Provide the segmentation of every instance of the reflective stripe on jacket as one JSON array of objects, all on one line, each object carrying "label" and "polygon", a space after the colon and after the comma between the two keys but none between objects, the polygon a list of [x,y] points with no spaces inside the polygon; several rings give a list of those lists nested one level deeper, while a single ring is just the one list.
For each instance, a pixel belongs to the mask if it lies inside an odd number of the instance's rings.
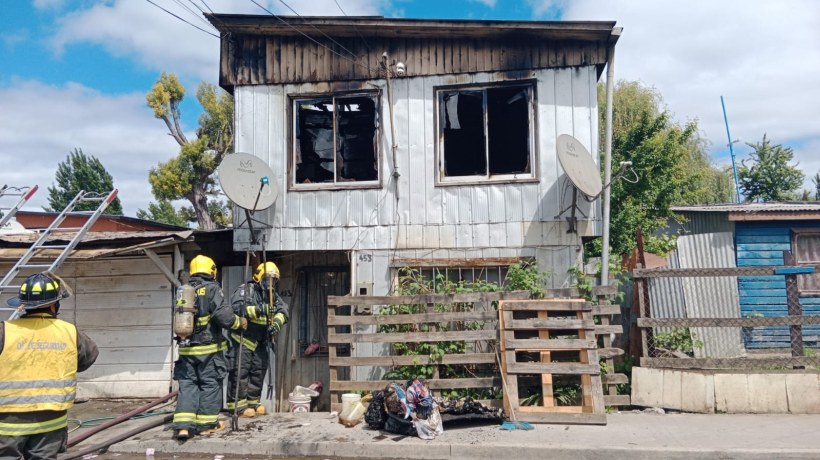
[{"label": "reflective stripe on jacket", "polygon": [[0,379],[0,413],[39,411],[51,410],[56,411],[68,410],[72,406],[76,395],[78,354],[77,343],[77,331],[74,325],[45,314],[34,314],[15,320],[5,322],[5,333],[3,351],[0,355],[0,368],[2,372]]},{"label": "reflective stripe on jacket", "polygon": [[185,346],[179,346],[179,355],[183,356],[202,355],[211,354],[226,350],[228,348],[228,344],[227,340],[222,340],[222,341],[215,343],[203,345]]}]

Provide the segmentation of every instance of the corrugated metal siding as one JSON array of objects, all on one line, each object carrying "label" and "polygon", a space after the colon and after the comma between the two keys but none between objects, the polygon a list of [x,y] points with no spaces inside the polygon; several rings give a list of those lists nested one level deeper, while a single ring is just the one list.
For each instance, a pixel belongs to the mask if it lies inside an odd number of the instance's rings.
[{"label": "corrugated metal siding", "polygon": [[[555,141],[558,133],[571,133],[593,152],[597,152],[597,101],[594,95],[597,79],[596,68],[589,66],[570,69],[532,71],[532,75],[537,81],[537,155],[539,182],[435,187],[437,132],[434,125],[435,87],[456,82],[483,83],[503,80],[505,76],[483,73],[445,77],[407,78],[395,80],[394,93],[398,172],[398,206],[390,173],[393,169],[388,126],[381,126],[381,176],[384,184],[378,189],[288,192],[287,187],[287,166],[289,153],[288,94],[310,93],[330,89],[326,83],[279,86],[245,86],[236,88],[237,119],[236,149],[269,159],[281,193],[270,214],[273,226],[267,247],[271,250],[298,250],[507,247],[569,245],[578,246],[582,235],[595,236],[600,228],[600,206],[579,200],[582,211],[591,217],[585,219],[579,212],[579,234],[567,234],[566,215],[556,219],[559,212],[571,203],[571,186],[564,180],[555,155]],[[371,81],[372,85],[382,88],[381,120],[389,119],[383,81]],[[242,246],[242,231],[237,233],[235,245]]]},{"label": "corrugated metal siding", "polygon": [[734,232],[735,227],[735,223],[728,220],[728,215],[723,212],[685,212],[679,212],[687,221],[677,225],[682,232],[688,234],[716,233],[723,232]]},{"label": "corrugated metal siding", "polygon": [[[740,318],[737,277],[687,277],[680,279],[685,299],[687,318]],[[677,248],[681,268],[712,268],[735,267],[735,253],[732,233],[725,232],[707,234],[682,236],[678,239]],[[690,328],[695,339],[702,342],[704,346],[695,348],[695,357],[736,357],[745,353],[741,338],[741,332],[736,328]]]},{"label": "corrugated metal siding", "polygon": [[[792,250],[790,228],[820,228],[820,222],[782,221],[784,222],[754,223],[738,222],[736,232],[737,266],[780,266],[784,265],[783,252]],[[788,311],[784,276],[747,276],[739,277],[741,312],[744,317],[753,317],[758,316],[771,317],[786,316]],[[769,348],[790,347],[789,329],[785,326],[747,328],[744,336],[747,348]],[[800,297],[804,314],[820,314],[820,297]],[[820,341],[820,326],[803,326],[804,341],[815,347]]]},{"label": "corrugated metal siding", "polygon": [[[658,278],[649,278],[649,296],[651,313],[651,317],[656,318],[687,318],[684,294],[681,279],[674,277],[660,277]],[[667,259],[669,268],[680,268],[680,264],[677,251],[672,251],[668,254]],[[655,328],[655,331],[665,333],[671,331],[671,328]]]}]

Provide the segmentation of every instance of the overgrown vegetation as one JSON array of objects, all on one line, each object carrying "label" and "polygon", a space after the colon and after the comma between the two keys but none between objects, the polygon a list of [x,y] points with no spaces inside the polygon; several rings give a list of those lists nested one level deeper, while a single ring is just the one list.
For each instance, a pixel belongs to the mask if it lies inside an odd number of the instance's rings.
[{"label": "overgrown vegetation", "polygon": [[[523,262],[508,266],[507,275],[501,283],[489,282],[479,276],[474,280],[450,280],[442,272],[435,270],[432,279],[426,278],[418,268],[406,267],[399,270],[398,283],[393,295],[407,295],[491,292],[525,290],[530,291],[533,297],[539,298],[544,296],[546,284],[549,274],[539,270],[535,262]],[[438,342],[403,342],[391,344],[393,353],[402,356],[419,356],[415,365],[397,366],[384,375],[384,379],[401,381],[418,378],[473,378],[498,372],[496,366],[482,368],[477,365],[445,365],[437,364],[446,354],[461,354],[468,351],[483,352],[495,352],[485,343],[469,343],[463,340]],[[482,330],[486,324],[481,321],[454,321],[422,324],[380,325],[377,331],[384,333],[407,332],[437,332]],[[384,307],[379,314],[390,315],[422,313],[427,311],[425,304],[398,304]],[[446,397],[450,396],[494,399],[501,398],[497,388],[489,391],[463,390],[445,391],[441,394]],[[434,311],[438,313],[472,311],[475,305],[471,303],[435,304]],[[492,307],[497,310],[495,302]]]},{"label": "overgrown vegetation", "polygon": [[655,347],[659,347],[672,351],[678,351],[693,356],[695,348],[703,348],[703,342],[695,337],[688,328],[674,328],[672,331],[664,333],[655,333],[654,340]]}]

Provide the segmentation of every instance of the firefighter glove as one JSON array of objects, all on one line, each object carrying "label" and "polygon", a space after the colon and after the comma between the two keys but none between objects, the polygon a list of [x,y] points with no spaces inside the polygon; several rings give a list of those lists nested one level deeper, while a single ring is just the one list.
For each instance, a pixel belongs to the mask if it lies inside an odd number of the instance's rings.
[{"label": "firefighter glove", "polygon": [[247,328],[248,324],[248,320],[244,317],[240,317],[240,327],[243,331],[248,329]]},{"label": "firefighter glove", "polygon": [[278,334],[281,329],[281,326],[285,324],[286,318],[284,314],[280,312],[274,315],[272,319],[269,327],[269,331],[273,339]]}]

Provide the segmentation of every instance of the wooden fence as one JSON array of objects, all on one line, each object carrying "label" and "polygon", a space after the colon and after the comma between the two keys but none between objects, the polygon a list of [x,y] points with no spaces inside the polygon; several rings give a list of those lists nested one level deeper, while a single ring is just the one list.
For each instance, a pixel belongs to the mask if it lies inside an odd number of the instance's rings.
[{"label": "wooden fence", "polygon": [[[495,349],[499,337],[497,312],[490,303],[505,300],[525,300],[531,296],[527,291],[456,294],[435,294],[411,296],[328,296],[328,329],[331,410],[339,410],[341,406],[341,394],[356,391],[382,389],[393,380],[355,379],[342,377],[346,375],[355,375],[352,370],[358,367],[386,367],[420,365],[433,366],[433,378],[426,380],[427,387],[435,393],[450,389],[498,389],[502,386]],[[596,319],[595,333],[600,339],[599,356],[607,361],[610,372],[602,376],[605,390],[604,403],[611,406],[629,404],[629,395],[617,395],[615,385],[629,383],[626,375],[612,373],[612,359],[624,352],[611,346],[611,335],[623,332],[620,324],[609,325],[610,315],[620,315],[620,307],[606,302],[606,297],[617,291],[610,287],[602,287],[593,292],[601,299],[591,310]],[[395,356],[357,353],[355,347],[360,344],[380,344],[434,342],[449,342],[453,341],[484,344],[485,347],[468,347],[464,353],[449,353],[436,360],[431,360],[429,356]],[[376,332],[379,325],[411,325],[480,322],[484,326],[476,330],[438,331],[431,327],[429,331],[399,332]],[[441,366],[493,367],[495,372],[489,375],[460,378],[439,378]],[[387,315],[383,314],[371,314],[373,308],[391,305],[417,305],[421,313]],[[548,290],[547,298],[580,297],[580,292],[576,289]],[[470,304],[462,311],[443,311],[456,304]],[[341,356],[340,350],[353,347],[352,356]],[[352,332],[363,328],[366,332]]]}]

